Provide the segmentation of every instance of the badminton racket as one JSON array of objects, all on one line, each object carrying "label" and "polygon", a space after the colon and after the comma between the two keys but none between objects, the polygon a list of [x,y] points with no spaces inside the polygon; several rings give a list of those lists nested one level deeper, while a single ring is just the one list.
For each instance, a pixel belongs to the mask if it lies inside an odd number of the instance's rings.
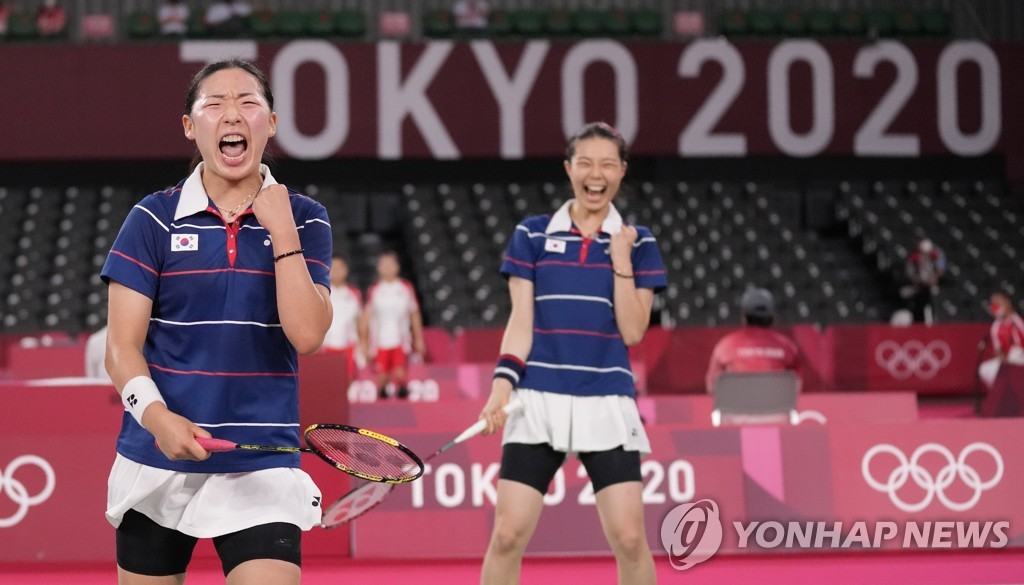
[{"label": "badminton racket", "polygon": [[223,452],[236,450],[281,452],[314,454],[341,471],[368,481],[389,484],[406,483],[419,478],[424,471],[423,463],[415,453],[395,439],[367,429],[336,424],[313,424],[303,432],[308,448],[241,444],[222,439],[197,437],[196,441],[206,450],[212,452]]},{"label": "badminton racket", "polygon": [[[396,486],[396,484],[366,483],[350,491],[335,502],[324,511],[321,526],[325,528],[333,528],[349,522],[371,510],[385,500]],[[481,419],[465,430],[453,440],[440,448],[425,459],[424,463],[428,462],[448,449],[477,435],[486,428],[486,421]],[[523,409],[523,402],[517,399],[506,405],[503,409],[506,414],[510,415]]]}]

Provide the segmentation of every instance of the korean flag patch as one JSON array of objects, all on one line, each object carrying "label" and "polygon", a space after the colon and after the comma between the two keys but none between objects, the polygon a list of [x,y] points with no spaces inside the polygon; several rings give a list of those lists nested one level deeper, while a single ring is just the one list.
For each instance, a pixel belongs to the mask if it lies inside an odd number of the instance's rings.
[{"label": "korean flag patch", "polygon": [[558,253],[560,254],[565,253],[566,247],[566,242],[563,240],[550,239],[546,239],[545,244],[545,251],[549,252]]},{"label": "korean flag patch", "polygon": [[198,234],[172,234],[171,252],[198,251]]}]

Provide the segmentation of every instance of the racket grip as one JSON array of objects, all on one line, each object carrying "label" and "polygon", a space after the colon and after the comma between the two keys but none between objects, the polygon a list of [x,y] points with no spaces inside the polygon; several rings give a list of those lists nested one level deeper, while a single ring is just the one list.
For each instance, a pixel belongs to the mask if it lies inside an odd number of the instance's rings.
[{"label": "racket grip", "polygon": [[[485,429],[487,424],[485,420],[481,419],[468,428],[453,441],[453,443],[459,443],[477,435]],[[508,415],[522,410],[524,406],[521,400],[515,399],[507,404],[502,410]]]},{"label": "racket grip", "polygon": [[196,442],[206,450],[210,452],[221,452],[233,450],[237,448],[237,444],[228,440],[212,438],[195,437]]}]

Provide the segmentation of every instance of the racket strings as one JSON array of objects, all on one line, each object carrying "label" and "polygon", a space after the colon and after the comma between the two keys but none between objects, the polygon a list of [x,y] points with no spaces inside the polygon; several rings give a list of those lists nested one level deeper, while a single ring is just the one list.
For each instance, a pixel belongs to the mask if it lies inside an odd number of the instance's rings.
[{"label": "racket strings", "polygon": [[307,443],[319,451],[330,460],[347,468],[360,471],[367,474],[397,479],[414,477],[420,469],[419,463],[404,451],[386,442],[364,435],[343,430],[330,428],[316,428],[307,433],[306,438]]},{"label": "racket strings", "polygon": [[349,522],[378,505],[387,497],[394,488],[395,484],[369,482],[351,491],[325,511],[321,523],[324,527],[328,528]]}]

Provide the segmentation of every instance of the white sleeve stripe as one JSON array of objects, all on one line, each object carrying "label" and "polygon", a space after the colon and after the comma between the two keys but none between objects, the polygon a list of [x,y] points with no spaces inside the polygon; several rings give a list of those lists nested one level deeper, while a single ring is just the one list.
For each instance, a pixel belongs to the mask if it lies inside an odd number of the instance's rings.
[{"label": "white sleeve stripe", "polygon": [[330,223],[322,219],[318,218],[314,218],[309,220],[308,219],[305,223],[305,224],[316,223],[321,223],[325,225],[330,228]]},{"label": "white sleeve stripe", "polygon": [[541,295],[535,297],[535,301],[562,300],[568,300],[594,302],[598,302],[606,304],[609,306],[614,306],[612,302],[606,298],[594,296],[563,294],[552,294],[550,295]]},{"label": "white sleeve stripe", "polygon": [[633,373],[628,369],[620,367],[612,367],[602,368],[585,366],[562,364],[554,364],[542,362],[528,361],[526,366],[532,366],[550,369],[563,369],[590,372],[605,373],[618,372],[626,374],[633,377]]},{"label": "white sleeve stripe", "polygon": [[230,427],[299,427],[299,423],[196,423],[198,426],[207,428]]},{"label": "white sleeve stripe", "polygon": [[155,214],[146,208],[140,205],[135,205],[134,207],[139,209],[150,215],[155,222],[163,228],[166,232],[170,232],[169,228],[155,216]]},{"label": "white sleeve stripe", "polygon": [[241,321],[223,320],[182,322],[178,321],[173,321],[156,318],[151,318],[151,320],[162,324],[182,326],[209,325],[249,325],[267,328],[283,327],[278,323],[264,323],[249,321]]}]

